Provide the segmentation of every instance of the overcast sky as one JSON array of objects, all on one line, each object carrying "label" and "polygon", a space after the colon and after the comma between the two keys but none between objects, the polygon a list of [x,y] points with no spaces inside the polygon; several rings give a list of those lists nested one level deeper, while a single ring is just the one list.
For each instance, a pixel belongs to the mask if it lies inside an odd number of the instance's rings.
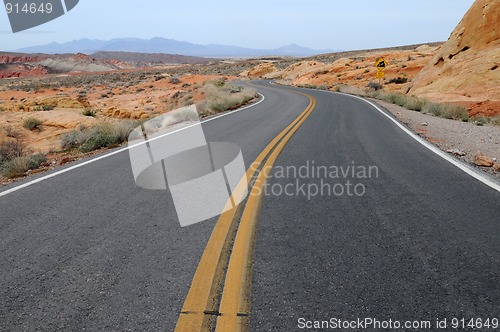
[{"label": "overcast sky", "polygon": [[403,45],[446,40],[474,0],[376,0],[351,0],[347,1],[327,0],[322,1],[316,0],[301,1],[295,0],[240,1],[234,0],[191,1],[147,0],[80,0],[80,4],[67,14],[51,22],[24,32],[12,34],[5,9],[0,11],[0,50],[6,51],[53,42],[64,42],[82,38],[100,39],[105,40],[115,38],[129,37],[144,38],[161,37],[201,44],[223,44],[254,48],[270,49],[293,43],[315,49],[350,50]]}]

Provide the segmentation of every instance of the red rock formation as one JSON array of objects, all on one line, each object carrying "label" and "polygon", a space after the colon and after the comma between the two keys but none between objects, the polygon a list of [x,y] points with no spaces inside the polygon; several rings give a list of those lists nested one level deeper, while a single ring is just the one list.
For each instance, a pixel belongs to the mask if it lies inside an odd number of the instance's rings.
[{"label": "red rock formation", "polygon": [[[438,101],[461,102],[465,104],[475,104],[479,107],[472,106],[471,114],[480,113],[479,106],[487,108],[500,100],[500,31],[499,27],[500,15],[500,0],[477,0],[472,6],[455,29],[446,43],[439,49],[431,60],[415,78],[410,93]],[[500,110],[496,110],[498,115]],[[489,116],[491,112],[486,112]]]}]

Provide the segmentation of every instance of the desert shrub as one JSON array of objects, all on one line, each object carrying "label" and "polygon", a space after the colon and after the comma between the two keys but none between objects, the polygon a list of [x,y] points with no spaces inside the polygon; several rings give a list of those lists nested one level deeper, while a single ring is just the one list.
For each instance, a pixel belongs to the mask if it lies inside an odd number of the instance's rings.
[{"label": "desert shrub", "polygon": [[169,79],[169,83],[173,84],[177,84],[181,83],[181,80],[177,77],[172,77]]},{"label": "desert shrub", "polygon": [[500,126],[500,114],[499,116],[495,116],[490,118],[491,122],[491,124],[495,125]]},{"label": "desert shrub", "polygon": [[172,99],[176,99],[179,98],[184,95],[184,92],[180,91],[175,92],[172,96]]},{"label": "desert shrub", "polygon": [[191,105],[192,103],[193,94],[191,93],[189,93],[185,95],[180,101],[182,107]]},{"label": "desert shrub", "polygon": [[34,107],[30,110],[37,112],[44,111],[50,111],[54,109],[55,107],[51,105],[39,105]]},{"label": "desert shrub", "polygon": [[408,109],[420,112],[421,111],[422,111],[426,104],[426,101],[422,99],[412,96],[411,96],[407,98],[404,106]]},{"label": "desert shrub", "polygon": [[89,137],[85,141],[79,148],[83,152],[88,152],[99,149],[103,147],[108,147],[117,145],[121,143],[119,138],[113,130],[112,126],[108,123],[104,123],[95,126],[90,129],[90,133]]},{"label": "desert shrub", "polygon": [[29,117],[23,121],[23,127],[31,131],[37,130],[41,128],[40,127],[42,123],[43,122],[38,119],[33,117]]},{"label": "desert shrub", "polygon": [[135,128],[141,124],[141,122],[136,120],[125,120],[127,121],[123,121],[113,124],[112,125],[112,130],[114,134],[118,139],[120,143],[126,142],[127,141],[130,134]]},{"label": "desert shrub", "polygon": [[389,83],[402,84],[407,83],[408,79],[403,77],[396,77],[398,78],[394,78],[390,80],[389,79]]},{"label": "desert shrub", "polygon": [[311,84],[305,84],[301,85],[297,85],[297,87],[309,89],[327,90],[328,90],[328,87],[324,84],[319,85]]},{"label": "desert shrub", "polygon": [[198,110],[201,115],[208,115],[225,111],[238,108],[254,98],[255,98],[256,94],[255,90],[243,87],[242,91],[236,92],[232,86],[226,84],[224,79],[214,80],[205,82],[201,92],[204,94],[205,98],[198,106]]},{"label": "desert shrub", "polygon": [[78,147],[82,145],[88,138],[88,134],[86,133],[84,129],[82,130],[75,130],[71,132],[63,134],[60,136],[60,140],[61,148],[65,150],[73,149]]},{"label": "desert shrub", "polygon": [[434,115],[439,117],[458,120],[467,121],[469,117],[468,112],[466,108],[458,105],[444,104],[435,103],[427,102],[423,108],[423,112]]},{"label": "desert shrub", "polygon": [[3,129],[4,129],[7,136],[8,137],[12,138],[19,139],[22,135],[19,131],[14,128],[10,126],[4,126]]},{"label": "desert shrub", "polygon": [[95,117],[98,111],[98,110],[90,108],[85,108],[82,112],[83,115],[86,116]]},{"label": "desert shrub", "polygon": [[139,125],[138,121],[129,120],[113,124],[109,123],[102,123],[88,129],[83,128],[61,135],[60,139],[61,147],[64,150],[78,148],[83,152],[88,152],[105,147],[112,147],[127,141],[129,134]]},{"label": "desert shrub", "polygon": [[5,141],[0,144],[0,164],[22,156],[24,151],[24,147],[20,141],[18,140],[8,140],[10,141]]},{"label": "desert shrub", "polygon": [[442,105],[437,103],[430,102],[426,104],[422,111],[423,111],[423,113],[431,114],[437,116],[441,116],[442,114]]},{"label": "desert shrub", "polygon": [[467,109],[463,106],[447,104],[443,104],[442,107],[442,114],[441,116],[448,119],[465,120],[469,118]]},{"label": "desert shrub", "polygon": [[1,171],[2,175],[8,178],[13,178],[18,177],[24,175],[27,171],[36,169],[40,167],[44,163],[47,161],[46,155],[42,153],[37,153],[29,156],[20,156],[3,163],[1,166]]},{"label": "desert shrub", "polygon": [[28,158],[27,165],[29,170],[32,170],[37,168],[41,166],[40,165],[46,162],[47,162],[47,158],[46,154],[42,153],[36,153],[26,157]]},{"label": "desert shrub", "polygon": [[241,86],[231,86],[229,92],[232,93],[238,93],[243,91],[244,89],[244,87],[240,85]]},{"label": "desert shrub", "polygon": [[485,117],[478,117],[480,118],[476,118],[474,122],[477,126],[483,126],[488,123],[489,123],[489,119]]},{"label": "desert shrub", "polygon": [[320,76],[321,75],[325,75],[329,73],[329,70],[325,70],[327,69],[323,70],[317,71],[314,73],[314,77]]},{"label": "desert shrub", "polygon": [[189,109],[178,109],[173,112],[173,116],[176,122],[187,122],[200,120],[197,114],[193,112]]},{"label": "desert shrub", "polygon": [[222,78],[218,78],[220,79],[213,80],[211,83],[215,86],[220,88],[224,87],[226,83],[226,79]]},{"label": "desert shrub", "polygon": [[379,99],[384,100],[383,96],[382,98],[383,93],[380,91],[376,91],[376,90],[374,91],[367,91],[367,96],[371,98]]},{"label": "desert shrub", "polygon": [[400,93],[389,93],[385,95],[385,100],[389,102],[400,106],[404,106],[406,102],[406,96]]},{"label": "desert shrub", "polygon": [[367,86],[367,87],[376,91],[381,90],[382,88],[381,84],[371,81],[370,81]]}]

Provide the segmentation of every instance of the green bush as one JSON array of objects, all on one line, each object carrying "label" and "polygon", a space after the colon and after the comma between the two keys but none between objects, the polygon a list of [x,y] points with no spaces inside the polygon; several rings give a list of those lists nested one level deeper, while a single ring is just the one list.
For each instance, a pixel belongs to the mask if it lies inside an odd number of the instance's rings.
[{"label": "green bush", "polygon": [[47,161],[46,155],[42,153],[37,153],[29,156],[21,156],[13,159],[6,162],[1,165],[1,171],[2,175],[8,178],[13,178],[23,176],[26,172],[30,170],[34,170],[38,168]]},{"label": "green bush", "polygon": [[140,123],[136,121],[126,121],[115,124],[107,123],[102,123],[88,129],[82,128],[81,130],[77,130],[61,135],[60,140],[61,144],[61,148],[66,150],[71,149],[78,148],[83,152],[88,152],[105,147],[113,147],[127,141],[129,135]]},{"label": "green bush", "polygon": [[408,82],[408,79],[403,77],[404,78],[400,77],[396,77],[398,78],[394,78],[390,80],[389,79],[389,84],[393,83],[398,84],[403,84]]},{"label": "green bush", "polygon": [[63,134],[60,136],[61,148],[65,150],[73,149],[78,147],[83,144],[86,140],[87,139],[87,135],[85,135],[84,131],[80,130],[74,130],[74,131],[67,133]]},{"label": "green bush", "polygon": [[474,122],[477,126],[483,126],[488,123],[489,123],[489,119],[485,117],[478,117],[480,118],[476,118]]},{"label": "green bush", "polygon": [[29,117],[23,121],[23,127],[31,131],[37,130],[41,128],[40,127],[42,123],[43,122],[38,119],[33,117]]},{"label": "green bush", "polygon": [[437,116],[441,116],[442,112],[442,107],[441,105],[437,103],[430,102],[428,103],[427,103],[423,109],[423,113],[429,114]]},{"label": "green bush", "polygon": [[461,120],[466,121],[469,117],[468,112],[466,108],[462,106],[449,104],[442,104],[442,117],[449,119]]},{"label": "green bush", "polygon": [[432,115],[444,118],[457,120],[468,121],[469,115],[468,117],[468,112],[466,108],[458,105],[445,104],[433,103],[430,102],[425,104],[423,111],[425,113],[432,114]]},{"label": "green bush", "polygon": [[113,130],[111,125],[106,123],[97,125],[91,129],[90,137],[78,148],[83,152],[88,152],[99,149],[103,147],[108,147],[117,145],[121,143],[120,139]]},{"label": "green bush", "polygon": [[398,93],[389,93],[385,95],[386,102],[387,101],[391,103],[396,104],[400,106],[404,106],[406,102],[406,96],[402,94]]}]

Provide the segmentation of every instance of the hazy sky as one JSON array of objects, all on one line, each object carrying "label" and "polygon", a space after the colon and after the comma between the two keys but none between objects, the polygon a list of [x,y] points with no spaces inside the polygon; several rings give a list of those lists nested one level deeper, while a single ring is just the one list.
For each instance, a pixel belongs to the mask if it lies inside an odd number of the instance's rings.
[{"label": "hazy sky", "polygon": [[44,25],[16,34],[12,34],[5,9],[0,9],[0,50],[11,50],[53,42],[64,42],[82,38],[101,39],[105,40],[114,38],[129,37],[145,38],[162,37],[202,44],[223,44],[254,48],[274,48],[293,43],[316,49],[336,49],[349,50],[402,45],[445,40],[472,4],[474,0],[376,0],[323,1],[315,0],[302,1],[294,0],[241,1],[233,0],[192,1],[146,0],[139,1],[123,0],[80,0],[78,6],[65,15]]}]

